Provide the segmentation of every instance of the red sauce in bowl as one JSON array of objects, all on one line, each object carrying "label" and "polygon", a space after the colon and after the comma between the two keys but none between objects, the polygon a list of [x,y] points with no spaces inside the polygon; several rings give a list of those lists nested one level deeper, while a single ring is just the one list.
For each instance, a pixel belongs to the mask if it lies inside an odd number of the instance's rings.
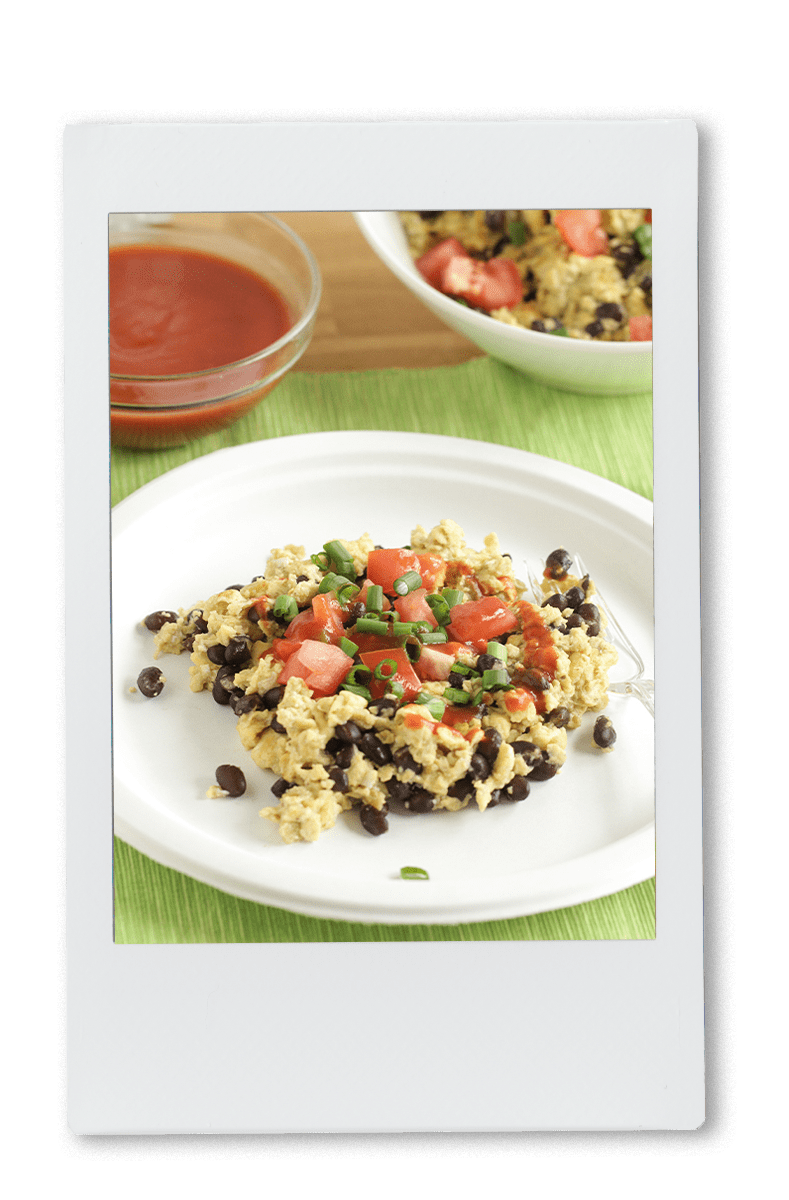
[{"label": "red sauce in bowl", "polygon": [[282,338],[293,325],[288,305],[278,291],[263,278],[236,262],[187,248],[136,244],[111,247],[109,254],[110,366],[113,437],[124,445],[173,445],[229,424],[258,402],[273,384],[265,379],[280,368],[278,352],[263,361],[245,362]]}]

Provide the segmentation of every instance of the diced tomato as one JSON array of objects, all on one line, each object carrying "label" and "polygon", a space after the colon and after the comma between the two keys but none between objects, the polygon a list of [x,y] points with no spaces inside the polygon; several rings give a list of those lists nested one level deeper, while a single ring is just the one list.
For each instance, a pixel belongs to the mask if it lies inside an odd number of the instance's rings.
[{"label": "diced tomato", "polygon": [[342,620],[343,610],[336,598],[328,593],[320,593],[313,598],[311,609],[298,614],[290,623],[285,632],[285,639],[301,642],[311,640],[337,645],[345,632]]},{"label": "diced tomato", "polygon": [[[359,594],[353,597],[353,601],[360,601],[366,604],[367,594],[371,582],[368,578],[362,586]],[[384,595],[382,610],[386,611],[391,609],[391,604],[388,598]]]},{"label": "diced tomato", "polygon": [[592,257],[608,252],[608,238],[601,226],[602,212],[598,210],[560,210],[555,213],[554,222],[565,242],[573,252],[585,257]]},{"label": "diced tomato", "polygon": [[478,600],[466,602],[453,606],[450,612],[451,620],[448,631],[453,639],[472,645],[476,649],[483,648],[486,641],[518,629],[518,620],[514,612],[495,596],[487,596]]},{"label": "diced tomato", "polygon": [[394,581],[407,571],[412,570],[420,572],[420,563],[417,555],[411,551],[397,548],[376,550],[371,551],[368,557],[367,568],[367,573],[369,581],[382,587],[385,593],[394,594]]},{"label": "diced tomato", "polygon": [[456,257],[471,258],[456,237],[450,237],[440,242],[422,255],[414,262],[417,268],[428,283],[435,287],[439,288],[442,274],[451,258]]},{"label": "diced tomato", "polygon": [[274,638],[272,645],[272,652],[274,656],[284,662],[289,658],[294,651],[296,651],[301,643],[294,640],[288,640],[284,638]]},{"label": "diced tomato", "polygon": [[384,680],[371,680],[369,687],[373,699],[381,698],[386,692],[392,681],[398,682],[403,688],[403,701],[408,702],[420,691],[420,681],[404,649],[400,647],[361,653],[360,656],[363,664],[373,670],[381,662],[387,659],[393,660],[396,664],[396,672]]},{"label": "diced tomato", "polygon": [[353,664],[353,660],[335,645],[313,641],[305,641],[298,644],[296,648],[290,655],[279,676],[279,683],[286,683],[288,679],[295,676],[304,680],[314,697],[321,698],[334,694],[344,680]]},{"label": "diced tomato", "polygon": [[515,263],[508,259],[494,259],[483,262],[466,257],[450,259],[441,277],[440,290],[447,294],[460,297],[473,306],[490,311],[502,307],[512,307],[523,298],[523,285]]},{"label": "diced tomato", "polygon": [[441,645],[435,646],[423,646],[420,656],[414,666],[415,672],[422,681],[445,681],[449,677],[455,662],[454,655],[442,652]]},{"label": "diced tomato", "polygon": [[652,331],[652,316],[648,314],[634,316],[629,318],[629,332],[631,341],[651,341],[653,336]]},{"label": "diced tomato", "polygon": [[426,600],[427,589],[423,587],[415,590],[405,596],[399,597],[394,600],[394,607],[402,621],[414,622],[419,621],[428,621],[433,629],[437,628],[438,622]]},{"label": "diced tomato", "polygon": [[650,209],[645,210],[644,223],[652,225],[652,210]]},{"label": "diced tomato", "polygon": [[435,592],[443,586],[448,561],[439,555],[425,554],[416,554],[419,561],[419,571],[426,589],[430,592]]}]

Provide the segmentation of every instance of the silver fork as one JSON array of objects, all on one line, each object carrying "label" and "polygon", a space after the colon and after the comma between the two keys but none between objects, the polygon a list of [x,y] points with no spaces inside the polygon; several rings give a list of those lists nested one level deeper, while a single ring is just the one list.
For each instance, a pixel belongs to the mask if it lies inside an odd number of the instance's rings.
[{"label": "silver fork", "polygon": [[[634,673],[628,680],[610,683],[608,689],[610,693],[630,695],[638,698],[654,719],[654,680],[643,679],[645,668],[643,660],[611,609],[596,583],[595,601],[604,609],[608,619],[609,627],[606,632],[613,644],[630,658],[634,665]],[[540,581],[527,566],[530,585],[536,596],[541,600],[543,595]],[[574,555],[575,574],[582,579],[588,573],[580,556]]]}]

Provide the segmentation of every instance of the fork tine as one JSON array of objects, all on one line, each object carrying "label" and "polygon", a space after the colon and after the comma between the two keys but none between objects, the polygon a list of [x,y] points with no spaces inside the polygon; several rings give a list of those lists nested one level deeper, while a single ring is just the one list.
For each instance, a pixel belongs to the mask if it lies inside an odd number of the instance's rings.
[{"label": "fork tine", "polygon": [[[597,597],[604,608],[609,621],[623,648],[635,664],[637,669],[636,680],[644,671],[644,663],[639,654],[613,613],[608,603],[596,583],[595,584]],[[576,554],[574,558],[577,573],[581,578],[588,573],[580,556]]]}]

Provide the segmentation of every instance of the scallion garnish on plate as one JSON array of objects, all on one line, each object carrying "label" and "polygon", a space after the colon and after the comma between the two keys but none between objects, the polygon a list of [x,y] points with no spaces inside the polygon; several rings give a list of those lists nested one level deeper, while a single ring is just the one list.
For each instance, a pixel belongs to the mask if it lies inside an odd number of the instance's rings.
[{"label": "scallion garnish on plate", "polygon": [[293,597],[283,593],[277,597],[274,602],[272,610],[275,617],[289,622],[294,619],[298,612],[298,606],[296,601]]},{"label": "scallion garnish on plate", "polygon": [[405,866],[400,868],[400,875],[402,879],[410,879],[429,880],[429,875],[427,871],[422,868],[413,866]]},{"label": "scallion garnish on plate", "polygon": [[421,587],[422,587],[422,579],[420,574],[413,570],[409,570],[395,580],[393,586],[394,591],[400,596],[403,596]]}]

